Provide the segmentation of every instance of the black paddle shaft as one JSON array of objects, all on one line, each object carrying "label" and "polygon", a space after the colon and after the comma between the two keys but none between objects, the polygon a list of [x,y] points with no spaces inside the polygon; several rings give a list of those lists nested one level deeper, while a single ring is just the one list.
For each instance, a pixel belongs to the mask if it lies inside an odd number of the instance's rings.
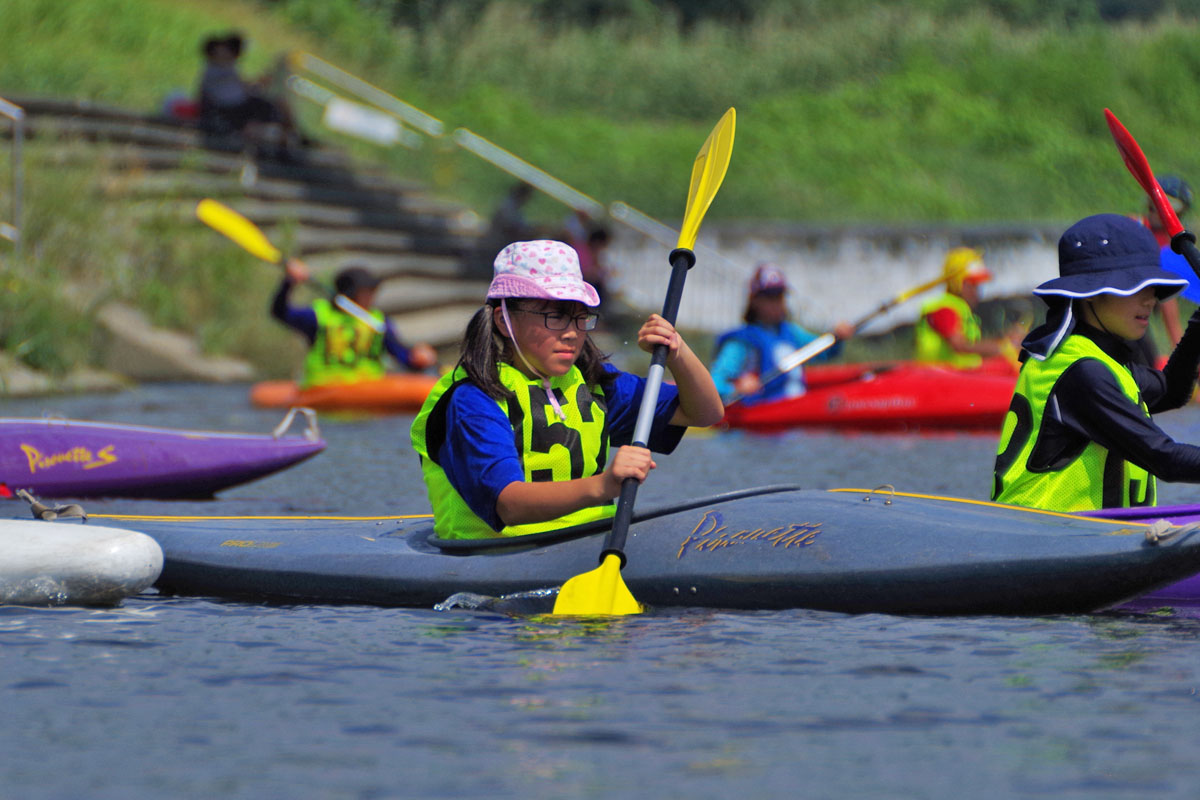
[{"label": "black paddle shaft", "polygon": [[[633,509],[639,483],[635,478],[627,478],[623,481],[613,522],[600,556],[601,563],[609,553],[617,555],[623,568],[626,560],[623,550],[633,513]],[[672,270],[661,316],[674,326],[676,320],[688,271],[696,262],[695,254],[688,248],[676,248],[669,256]],[[655,372],[661,373],[664,368],[669,349],[666,345],[655,345],[651,360],[650,375],[641,407],[655,408],[661,381],[654,379]],[[645,432],[635,430],[634,446],[646,447],[649,436],[649,425]]]},{"label": "black paddle shaft", "polygon": [[1197,248],[1195,235],[1189,231],[1183,229],[1171,239],[1171,249],[1184,256],[1195,274],[1200,278],[1200,249]]}]

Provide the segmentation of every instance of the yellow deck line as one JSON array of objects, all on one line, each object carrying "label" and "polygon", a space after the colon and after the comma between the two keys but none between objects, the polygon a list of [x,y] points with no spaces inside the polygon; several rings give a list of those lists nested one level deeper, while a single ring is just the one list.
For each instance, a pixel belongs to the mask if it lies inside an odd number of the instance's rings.
[{"label": "yellow deck line", "polygon": [[421,519],[431,519],[433,514],[376,516],[290,515],[228,515],[198,516],[107,514],[89,514],[88,517],[98,519],[146,521],[237,521],[241,520],[270,521],[383,521]]},{"label": "yellow deck line", "polygon": [[[352,522],[433,519],[433,514],[375,516],[305,515],[231,515],[193,516],[109,514],[88,514],[89,518],[116,520],[153,521],[301,521],[345,521]],[[992,502],[917,493],[858,488],[839,488],[826,490],[833,493],[856,493],[879,496],[891,496],[935,500],[953,503],[1014,510],[1047,516],[1111,525],[1116,524],[1148,527],[1150,523],[1122,520],[1098,519],[1077,514],[1065,513]]]},{"label": "yellow deck line", "polygon": [[1150,523],[1139,522],[1128,520],[1103,519],[1074,514],[992,502],[924,494],[872,489],[841,488],[826,490],[837,493],[862,493],[878,496],[890,496],[937,500],[948,502],[1022,511],[1030,513],[1075,520],[1106,524],[1136,525],[1145,527],[1149,527]]}]

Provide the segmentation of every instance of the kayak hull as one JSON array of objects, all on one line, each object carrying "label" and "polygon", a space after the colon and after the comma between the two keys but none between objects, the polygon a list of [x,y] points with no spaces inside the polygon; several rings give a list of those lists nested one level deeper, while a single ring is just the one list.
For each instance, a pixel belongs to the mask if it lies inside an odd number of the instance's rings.
[{"label": "kayak hull", "polygon": [[1010,403],[1016,379],[1011,369],[990,366],[977,370],[958,370],[909,362],[879,365],[834,365],[808,368],[806,375],[807,390],[804,395],[770,401],[732,404],[726,411],[725,424],[729,427],[765,431],[775,431],[798,427],[818,427],[869,430],[999,430]]},{"label": "kayak hull", "polygon": [[58,605],[110,605],[150,587],[160,574],[163,563],[162,549],[151,537],[132,531],[94,525],[25,519],[21,520],[0,520],[0,578],[0,604],[49,606]]},{"label": "kayak hull", "polygon": [[268,381],[254,384],[251,389],[251,402],[257,407],[280,408],[300,406],[327,411],[357,411],[381,413],[418,411],[438,378],[422,374],[390,374],[379,380],[325,385],[301,389],[294,381]]},{"label": "kayak hull", "polygon": [[[1165,520],[1176,525],[1187,525],[1200,523],[1200,504],[1181,505],[1138,508],[1108,509],[1086,512],[1087,515],[1105,519],[1143,523],[1154,523],[1160,520]],[[1168,605],[1184,605],[1191,606],[1200,604],[1200,573],[1180,581],[1150,592],[1134,601],[1134,605],[1145,607]]]},{"label": "kayak hull", "polygon": [[212,497],[217,491],[271,474],[316,455],[324,449],[325,441],[314,436],[281,436],[182,430],[125,424],[61,419],[0,418],[0,485],[11,494],[22,488],[41,498],[111,496],[174,499]]},{"label": "kayak hull", "polygon": [[[1183,535],[1157,545],[1147,543],[1143,526],[960,500],[853,490],[818,491],[770,486],[708,498],[638,515],[630,528],[623,579],[637,599],[652,606],[690,606],[748,609],[808,608],[850,613],[939,614],[1034,614],[1087,612],[1105,608],[1200,572],[1200,535]],[[159,542],[167,558],[158,586],[166,592],[213,597],[430,607],[461,591],[495,597],[553,587],[596,566],[605,530],[602,523],[562,532],[487,542],[438,541],[429,516],[372,518],[173,518],[106,515],[111,524],[144,532]]]}]

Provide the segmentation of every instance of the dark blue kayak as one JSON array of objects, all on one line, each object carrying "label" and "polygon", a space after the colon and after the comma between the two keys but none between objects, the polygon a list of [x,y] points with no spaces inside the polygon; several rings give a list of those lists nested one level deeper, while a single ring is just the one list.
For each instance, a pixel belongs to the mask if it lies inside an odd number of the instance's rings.
[{"label": "dark blue kayak", "polygon": [[[699,499],[635,515],[627,543],[624,579],[636,598],[647,605],[763,609],[805,608],[854,613],[1019,615],[1088,612],[1106,608],[1200,572],[1200,535],[1186,530],[1154,544],[1141,523],[1087,518],[973,501],[873,490],[803,490],[793,487],[762,487]],[[94,514],[100,524],[140,531],[158,540],[166,559],[158,587],[169,593],[223,598],[430,607],[461,591],[497,597],[555,586],[596,566],[606,528],[602,523],[520,538],[473,541],[436,539],[430,516],[344,517],[150,517]]]}]

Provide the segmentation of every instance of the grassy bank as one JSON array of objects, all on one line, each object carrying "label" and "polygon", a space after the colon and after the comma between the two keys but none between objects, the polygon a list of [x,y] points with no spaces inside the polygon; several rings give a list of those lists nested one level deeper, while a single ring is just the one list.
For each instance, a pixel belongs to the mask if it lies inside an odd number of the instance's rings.
[{"label": "grassy bank", "polygon": [[[620,199],[667,221],[680,216],[694,150],[726,106],[739,108],[738,140],[729,176],[708,219],[755,218],[827,222],[1065,220],[1102,210],[1135,211],[1142,203],[1136,186],[1123,169],[1103,123],[1102,108],[1112,106],[1134,132],[1159,171],[1176,171],[1200,181],[1200,156],[1191,143],[1200,115],[1200,55],[1192,45],[1200,30],[1188,7],[1144,21],[1104,22],[1083,3],[972,3],[949,0],[775,2],[743,23],[700,19],[688,27],[644,1],[619,4],[625,13],[579,25],[555,4],[504,2],[405,4],[425,12],[384,16],[391,4],[364,0],[193,0],[7,0],[0,29],[0,94],[90,98],[149,112],[169,91],[194,87],[199,67],[198,43],[207,34],[238,27],[250,38],[244,71],[260,73],[282,52],[305,49],[366,78],[455,126],[469,127],[605,203]],[[41,166],[29,172],[27,264],[0,261],[6,293],[0,303],[0,345],[53,370],[90,358],[87,317],[50,299],[64,282],[85,282],[152,311],[157,322],[194,330],[210,350],[245,355],[264,365],[288,337],[262,316],[272,277],[171,215],[127,214],[98,190],[94,173]],[[510,181],[506,175],[445,143],[429,142],[422,150],[381,153],[401,174],[419,177],[486,214]],[[557,220],[562,209],[544,198],[533,205],[534,216]]]},{"label": "grassy bank", "polygon": [[[250,35],[246,72],[260,72],[282,51],[307,48],[444,119],[449,127],[469,126],[604,202],[622,199],[658,217],[680,215],[679,171],[694,155],[695,144],[728,106],[738,107],[740,124],[734,166],[714,216],[828,221],[1058,219],[1137,203],[1103,126],[1102,108],[1115,108],[1163,168],[1200,175],[1200,159],[1190,142],[1200,115],[1200,54],[1192,44],[1200,30],[1194,18],[1165,14],[1147,22],[1103,23],[1097,17],[1066,24],[1055,6],[1088,7],[1086,3],[1042,4],[1046,10],[1009,19],[977,10],[986,4],[927,0],[885,3],[778,2],[743,25],[700,21],[683,33],[676,18],[635,2],[622,5],[643,11],[576,27],[528,2],[439,3],[418,28],[371,10],[389,5],[358,0],[278,0],[272,3],[150,0],[9,0],[0,39],[9,55],[0,66],[0,91],[96,98],[142,109],[154,109],[168,91],[195,85],[201,35],[235,26]],[[394,153],[396,168],[434,180],[445,190],[487,209],[506,179],[460,152],[434,147]]]}]

